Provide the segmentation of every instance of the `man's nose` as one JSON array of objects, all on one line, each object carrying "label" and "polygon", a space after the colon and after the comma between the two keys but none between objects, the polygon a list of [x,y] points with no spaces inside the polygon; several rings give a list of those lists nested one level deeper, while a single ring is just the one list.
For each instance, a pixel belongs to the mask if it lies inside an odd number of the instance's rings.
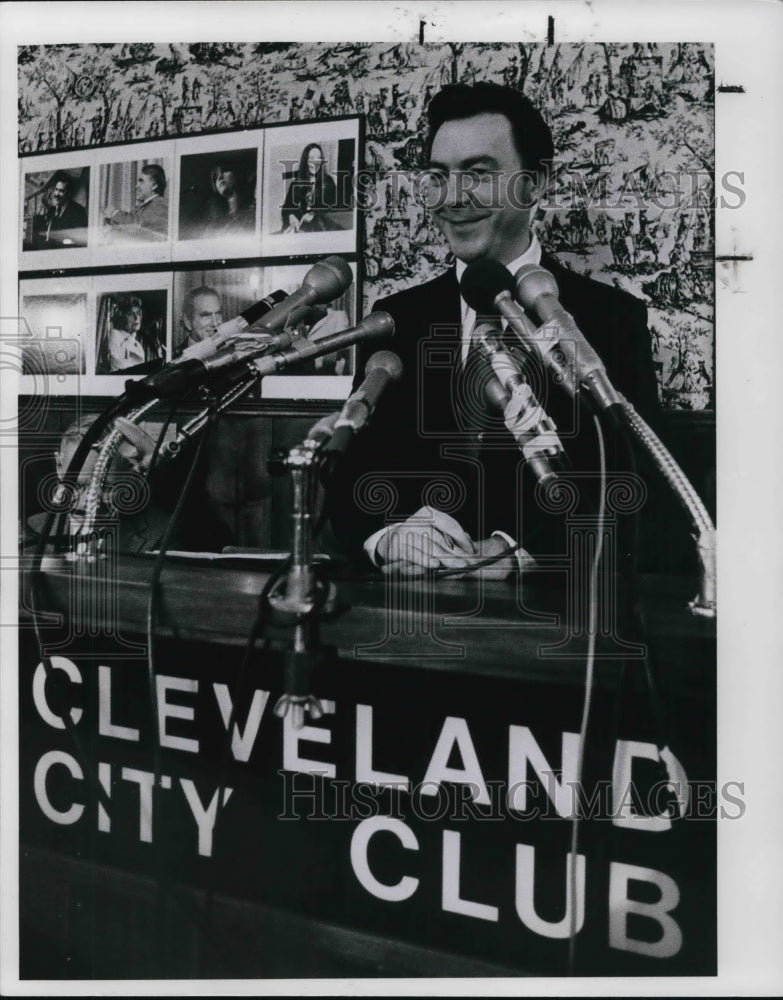
[{"label": "man's nose", "polygon": [[446,185],[445,204],[452,206],[462,206],[470,204],[476,199],[473,193],[476,186],[474,177],[469,173],[454,171],[449,174]]}]

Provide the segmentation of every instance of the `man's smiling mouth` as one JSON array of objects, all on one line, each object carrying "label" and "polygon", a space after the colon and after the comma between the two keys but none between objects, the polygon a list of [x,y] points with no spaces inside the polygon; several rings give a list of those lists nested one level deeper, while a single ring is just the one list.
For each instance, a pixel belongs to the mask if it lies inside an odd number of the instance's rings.
[{"label": "man's smiling mouth", "polygon": [[476,217],[464,218],[459,218],[443,217],[443,221],[452,226],[458,227],[471,225],[482,221],[489,216],[474,216]]}]

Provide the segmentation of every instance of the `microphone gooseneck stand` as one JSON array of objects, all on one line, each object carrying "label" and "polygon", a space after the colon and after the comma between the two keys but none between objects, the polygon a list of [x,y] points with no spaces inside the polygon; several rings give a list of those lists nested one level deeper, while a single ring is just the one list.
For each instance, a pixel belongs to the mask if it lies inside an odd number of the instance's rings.
[{"label": "microphone gooseneck stand", "polygon": [[312,671],[326,652],[319,641],[318,618],[335,610],[336,591],[332,583],[325,583],[317,577],[314,555],[315,526],[313,521],[322,446],[331,435],[334,423],[340,414],[336,413],[312,427],[305,440],[291,449],[283,463],[284,468],[290,472],[293,487],[292,532],[292,552],[286,572],[271,589],[266,599],[271,611],[272,622],[294,626],[290,647],[284,655],[284,693],[277,701],[273,712],[282,719],[290,711],[294,728],[301,729],[308,713],[312,719],[320,718],[324,711],[320,701],[309,690]]},{"label": "microphone gooseneck stand", "polygon": [[716,530],[703,502],[683,471],[671,454],[655,433],[626,400],[621,396],[619,411],[625,427],[631,431],[634,437],[646,450],[690,517],[693,527],[700,568],[700,588],[695,598],[688,603],[692,613],[705,617],[715,617],[717,605],[716,568]]}]

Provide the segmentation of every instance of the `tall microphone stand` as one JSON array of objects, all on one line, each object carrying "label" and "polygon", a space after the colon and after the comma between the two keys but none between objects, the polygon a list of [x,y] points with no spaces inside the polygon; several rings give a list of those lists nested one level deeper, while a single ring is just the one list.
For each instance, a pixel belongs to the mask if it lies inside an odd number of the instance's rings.
[{"label": "tall microphone stand", "polygon": [[293,636],[290,648],[284,655],[284,693],[277,701],[273,712],[281,718],[290,712],[294,728],[302,729],[306,712],[315,720],[323,714],[322,704],[309,690],[312,671],[326,652],[319,641],[318,617],[333,610],[336,594],[333,584],[320,582],[316,573],[314,555],[315,530],[312,513],[315,507],[321,448],[331,435],[337,412],[312,427],[306,439],[291,449],[282,465],[290,472],[293,487],[292,532],[292,550],[287,572],[272,589],[267,599],[269,606],[282,623],[293,624]]}]

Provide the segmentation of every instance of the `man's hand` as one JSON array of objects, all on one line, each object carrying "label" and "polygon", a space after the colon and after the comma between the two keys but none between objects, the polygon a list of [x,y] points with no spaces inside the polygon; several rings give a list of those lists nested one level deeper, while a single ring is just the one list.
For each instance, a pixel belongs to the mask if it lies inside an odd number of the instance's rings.
[{"label": "man's hand", "polygon": [[[520,568],[525,569],[528,562],[531,567],[536,565],[535,560],[522,550],[516,550],[522,555],[521,559],[513,552],[488,566],[467,572],[461,576],[468,577],[477,577],[489,580],[503,580],[512,572],[516,571]],[[498,555],[509,548],[509,544],[503,537],[493,536],[476,542],[476,561]]]},{"label": "man's hand", "polygon": [[451,516],[426,505],[406,520],[383,535],[377,544],[376,555],[385,574],[400,573],[411,576],[421,576],[431,569],[442,567],[457,569],[469,567],[471,560],[476,558],[476,548],[470,537]]}]

